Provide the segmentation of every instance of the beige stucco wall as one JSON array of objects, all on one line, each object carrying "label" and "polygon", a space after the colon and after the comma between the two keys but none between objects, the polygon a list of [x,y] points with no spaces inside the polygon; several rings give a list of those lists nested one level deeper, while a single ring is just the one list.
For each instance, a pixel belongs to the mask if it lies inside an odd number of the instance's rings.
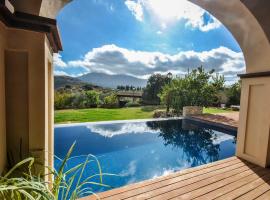
[{"label": "beige stucco wall", "polygon": [[[23,152],[30,151],[30,155],[37,156],[48,165],[52,165],[53,161],[53,73],[52,63],[53,61],[52,53],[50,46],[45,34],[30,31],[7,28],[4,24],[0,23],[0,92],[1,96],[0,101],[0,171],[1,173],[6,163],[6,149],[13,149],[14,153],[18,153],[18,148],[21,137],[24,141]],[[25,88],[22,94],[23,99],[16,98],[20,92],[20,81],[16,81],[22,78],[23,74],[20,71],[21,67],[26,67],[27,71],[28,80],[25,80]],[[5,74],[4,69],[9,66],[9,80],[5,86]],[[18,117],[26,118],[28,120],[24,123],[18,120]],[[6,145],[6,129],[8,132],[8,142]],[[9,116],[9,123],[6,123],[6,116]],[[7,96],[5,93],[5,89],[10,92]],[[9,107],[4,103],[9,101]]]},{"label": "beige stucco wall", "polygon": [[245,159],[264,167],[270,166],[270,151],[269,147],[270,137],[270,109],[269,105],[270,99],[270,77],[266,78],[257,78],[243,79],[242,82],[241,107],[240,117],[238,133],[237,155]]},{"label": "beige stucco wall", "polygon": [[3,24],[0,21],[0,175],[3,170],[5,165],[6,157],[6,140],[5,121],[5,79],[4,74],[5,76],[4,65],[4,50],[6,43],[6,31]]},{"label": "beige stucco wall", "polygon": [[[250,73],[250,72],[254,72],[269,71],[270,69],[269,62],[270,64],[270,46],[269,41],[266,35],[261,26],[256,19],[244,4],[239,0],[217,0],[213,1],[205,0],[189,0],[192,2],[200,6],[208,11],[225,25],[236,39],[244,54],[246,65],[246,71]],[[269,16],[265,16],[265,20],[269,20]]]},{"label": "beige stucco wall", "polygon": [[[45,137],[46,126],[45,123],[45,75],[44,46],[44,42],[45,36],[42,34],[28,31],[12,29],[8,29],[8,35],[9,33],[8,42],[8,49],[15,50],[25,50],[28,54],[28,78],[29,76],[28,85],[28,90],[29,100],[28,105],[29,113],[29,149],[33,154],[37,154],[38,156],[42,156],[41,152],[44,151]],[[11,134],[16,134],[15,132]],[[21,130],[17,130],[18,132]]]},{"label": "beige stucco wall", "polygon": [[[45,142],[45,152],[49,152],[46,155],[45,165],[53,167],[54,165],[54,114],[54,75],[53,70],[53,54],[50,48],[50,45],[47,39],[45,37],[45,44],[44,42],[45,48],[45,99],[45,120],[46,128],[45,133],[46,131]],[[53,177],[48,177],[51,178]]]}]

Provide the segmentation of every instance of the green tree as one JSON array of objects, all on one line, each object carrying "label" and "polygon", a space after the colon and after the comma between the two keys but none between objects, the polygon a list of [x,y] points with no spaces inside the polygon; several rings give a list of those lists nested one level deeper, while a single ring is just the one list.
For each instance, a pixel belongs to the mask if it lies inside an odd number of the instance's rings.
[{"label": "green tree", "polygon": [[89,107],[97,107],[99,103],[99,93],[93,90],[91,91],[89,91],[85,92],[86,102],[86,106]]},{"label": "green tree", "polygon": [[233,105],[240,105],[241,89],[241,82],[239,81],[230,86],[227,90],[228,101],[227,104],[228,106]]},{"label": "green tree", "polygon": [[143,92],[143,102],[147,104],[160,104],[160,98],[158,94],[161,92],[163,86],[169,83],[170,83],[171,79],[169,76],[165,75],[157,74],[153,74],[155,75],[150,76],[148,80],[147,85]]},{"label": "green tree", "polygon": [[105,97],[104,99],[104,103],[103,106],[107,108],[114,108],[119,106],[119,104],[117,96],[114,92],[113,94],[110,95]]},{"label": "green tree", "polygon": [[162,88],[162,90],[159,96],[161,99],[163,104],[165,104],[168,112],[171,107],[179,114],[184,106],[207,106],[212,105],[215,100],[218,89],[219,91],[223,87],[224,83],[224,78],[216,76],[216,77],[213,76],[214,70],[206,71],[201,67],[193,70],[184,77],[182,78],[175,78]]}]

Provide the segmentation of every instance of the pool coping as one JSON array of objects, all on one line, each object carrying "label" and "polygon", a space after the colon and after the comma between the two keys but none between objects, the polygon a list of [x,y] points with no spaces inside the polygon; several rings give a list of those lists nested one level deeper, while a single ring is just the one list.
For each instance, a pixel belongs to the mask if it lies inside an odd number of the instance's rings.
[{"label": "pool coping", "polygon": [[184,117],[180,116],[182,117],[177,117],[159,118],[155,118],[141,119],[123,120],[115,120],[107,121],[89,122],[84,122],[74,123],[56,124],[55,123],[54,128],[69,127],[89,125],[98,124],[109,124],[107,123],[113,124],[129,122],[140,122],[157,121],[174,120],[180,119],[184,119]]},{"label": "pool coping", "polygon": [[193,121],[199,123],[203,123],[203,124],[218,128],[228,131],[230,131],[237,132],[238,128],[238,127],[222,123],[215,122],[201,119],[190,116],[187,116],[182,119],[184,119]]}]

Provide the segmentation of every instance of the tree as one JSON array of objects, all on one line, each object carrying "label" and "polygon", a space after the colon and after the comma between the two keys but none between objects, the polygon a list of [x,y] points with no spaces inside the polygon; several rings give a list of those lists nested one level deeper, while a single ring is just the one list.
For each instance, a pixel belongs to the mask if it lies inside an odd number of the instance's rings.
[{"label": "tree", "polygon": [[228,100],[226,95],[225,88],[225,79],[223,75],[216,74],[216,76],[212,76],[212,80],[211,83],[215,91],[213,92],[215,93],[213,101],[213,105],[216,106],[220,106],[222,104],[226,104],[227,100]]},{"label": "tree", "polygon": [[85,103],[86,107],[97,107],[97,106],[99,103],[99,93],[95,91],[91,90],[93,91],[89,91],[85,92],[85,98],[86,96]]},{"label": "tree", "polygon": [[224,78],[220,77],[217,74],[216,77],[213,76],[214,70],[206,71],[201,67],[193,70],[184,77],[183,78],[179,77],[175,78],[162,88],[162,90],[159,96],[161,99],[163,104],[165,104],[168,112],[171,106],[177,113],[181,113],[183,106],[207,106],[212,105],[215,100],[217,93],[217,91],[223,88],[224,82]]},{"label": "tree", "polygon": [[171,81],[171,78],[166,75],[156,74],[152,75],[151,75],[148,80],[147,85],[143,92],[143,96],[142,98],[145,104],[160,104],[160,98],[158,95],[161,91],[163,86],[167,84]]},{"label": "tree", "polygon": [[230,86],[227,90],[228,101],[227,104],[228,106],[233,105],[240,105],[241,89],[241,82],[239,81]]},{"label": "tree", "polygon": [[104,105],[102,106],[109,108],[114,108],[119,106],[119,104],[117,96],[114,92],[113,94],[110,95],[105,97],[104,100]]}]

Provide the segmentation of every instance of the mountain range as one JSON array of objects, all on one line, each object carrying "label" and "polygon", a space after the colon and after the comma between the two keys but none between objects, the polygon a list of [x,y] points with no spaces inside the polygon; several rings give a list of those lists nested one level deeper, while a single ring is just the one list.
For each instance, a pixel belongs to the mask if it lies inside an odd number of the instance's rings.
[{"label": "mountain range", "polygon": [[119,75],[110,75],[102,73],[89,73],[79,77],[59,76],[55,76],[55,89],[58,89],[67,85],[74,86],[82,86],[86,84],[89,84],[94,86],[98,86],[106,88],[117,88],[117,86],[122,85],[124,86],[128,85],[136,87],[145,87],[147,83],[147,80],[143,79],[135,78],[136,77],[121,74]]},{"label": "mountain range", "polygon": [[115,88],[120,85],[126,86],[127,85],[131,85],[137,87],[145,87],[147,83],[147,80],[145,79],[140,79],[132,76],[121,74],[114,75],[110,75],[102,73],[89,73],[84,75],[76,78],[84,82],[93,84],[98,86],[111,88]]}]

